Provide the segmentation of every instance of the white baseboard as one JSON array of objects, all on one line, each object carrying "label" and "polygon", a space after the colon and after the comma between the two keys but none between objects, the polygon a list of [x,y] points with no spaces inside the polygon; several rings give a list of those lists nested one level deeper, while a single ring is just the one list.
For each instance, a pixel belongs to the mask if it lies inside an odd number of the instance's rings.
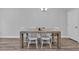
[{"label": "white baseboard", "polygon": [[[0,38],[20,38],[20,36],[0,36]],[[72,38],[69,36],[60,36],[63,38]]]},{"label": "white baseboard", "polygon": [[[20,36],[0,36],[0,38],[20,38]],[[26,42],[25,38],[24,41],[25,42]]]},{"label": "white baseboard", "polygon": [[[0,36],[0,38],[20,38],[20,36]],[[61,38],[70,38],[76,41],[75,38],[68,36],[61,36]],[[26,42],[25,39],[24,42]],[[77,42],[79,42],[78,40]]]},{"label": "white baseboard", "polygon": [[61,36],[61,38],[72,38],[69,36]]},{"label": "white baseboard", "polygon": [[[0,38],[20,38],[20,36],[0,36]],[[74,40],[76,40],[72,37],[68,36],[61,36],[61,38],[70,38]],[[77,42],[79,42],[78,40]],[[25,43],[25,40],[24,41]]]},{"label": "white baseboard", "polygon": [[79,43],[79,41],[74,38],[75,37],[67,36],[60,36],[63,38],[69,38]]},{"label": "white baseboard", "polygon": [[[0,36],[0,38],[20,38],[20,36]],[[63,38],[70,38],[70,36],[60,36]]]},{"label": "white baseboard", "polygon": [[20,36],[0,36],[0,38],[20,38]]}]

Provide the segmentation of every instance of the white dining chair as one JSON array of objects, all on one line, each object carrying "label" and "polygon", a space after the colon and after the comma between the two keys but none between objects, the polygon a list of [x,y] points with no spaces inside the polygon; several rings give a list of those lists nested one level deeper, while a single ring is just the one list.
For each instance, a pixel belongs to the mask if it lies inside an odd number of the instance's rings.
[{"label": "white dining chair", "polygon": [[28,33],[28,49],[31,43],[32,44],[36,44],[36,48],[38,48],[38,34],[36,33]]},{"label": "white dining chair", "polygon": [[40,33],[41,43],[41,47],[42,49],[44,44],[49,44],[50,48],[52,47],[52,38],[51,33]]}]

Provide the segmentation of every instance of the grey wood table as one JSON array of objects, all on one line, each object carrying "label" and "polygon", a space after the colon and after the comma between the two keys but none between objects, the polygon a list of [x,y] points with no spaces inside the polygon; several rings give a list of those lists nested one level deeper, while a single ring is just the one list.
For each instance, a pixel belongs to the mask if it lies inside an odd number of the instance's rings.
[{"label": "grey wood table", "polygon": [[[57,48],[60,49],[61,47],[61,31],[20,31],[20,35],[21,43],[21,48],[24,48],[24,39],[23,35],[26,34],[27,35],[29,33],[50,33],[58,35],[57,36]],[[52,36],[53,38],[53,35]]]}]

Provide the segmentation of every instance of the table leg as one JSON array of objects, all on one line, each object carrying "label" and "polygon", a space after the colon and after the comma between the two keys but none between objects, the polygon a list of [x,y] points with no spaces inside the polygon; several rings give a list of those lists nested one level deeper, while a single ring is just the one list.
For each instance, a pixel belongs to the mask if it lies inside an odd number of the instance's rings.
[{"label": "table leg", "polygon": [[26,33],[26,47],[28,44],[28,33]]},{"label": "table leg", "polygon": [[24,40],[23,33],[20,33],[21,44],[21,48],[24,48]]},{"label": "table leg", "polygon": [[60,31],[57,35],[57,48],[60,49],[61,47],[61,33]]}]

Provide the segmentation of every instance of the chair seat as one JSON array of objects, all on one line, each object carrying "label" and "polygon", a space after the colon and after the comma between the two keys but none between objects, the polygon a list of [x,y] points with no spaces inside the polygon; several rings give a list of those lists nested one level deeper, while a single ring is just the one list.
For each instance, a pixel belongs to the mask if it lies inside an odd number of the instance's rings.
[{"label": "chair seat", "polygon": [[50,40],[50,38],[45,38],[47,37],[43,38],[40,39],[44,40]]},{"label": "chair seat", "polygon": [[31,39],[31,37],[27,39],[32,40],[37,40],[37,38],[32,37]]}]

